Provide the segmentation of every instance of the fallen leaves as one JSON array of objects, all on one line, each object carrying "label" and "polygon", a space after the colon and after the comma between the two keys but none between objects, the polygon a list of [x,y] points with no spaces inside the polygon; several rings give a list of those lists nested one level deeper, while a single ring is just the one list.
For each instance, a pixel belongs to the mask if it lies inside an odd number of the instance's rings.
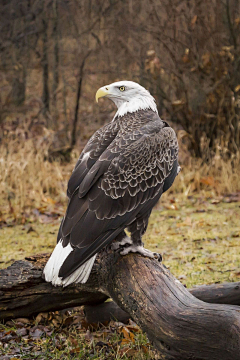
[{"label": "fallen leaves", "polygon": [[44,333],[45,332],[36,326],[35,326],[29,330],[29,334],[31,338],[32,337],[34,339],[39,339]]},{"label": "fallen leaves", "polygon": [[130,331],[127,327],[128,326],[122,326],[121,328],[120,326],[120,331],[123,335],[123,339],[120,341],[123,343],[128,343],[130,342],[135,343],[134,334],[134,333]]},{"label": "fallen leaves", "polygon": [[200,182],[203,184],[208,185],[214,187],[215,185],[215,178],[214,180],[213,176],[206,176],[208,177],[204,177],[200,179]]},{"label": "fallen leaves", "polygon": [[236,202],[240,202],[240,192],[236,192],[234,193],[228,194],[227,193],[223,199],[223,202],[228,203]]},{"label": "fallen leaves", "polygon": [[[153,354],[149,343],[137,324],[130,320],[128,325],[118,322],[111,321],[107,327],[99,325],[97,330],[90,328],[86,329],[86,325],[82,308],[76,308],[71,311],[62,311],[39,313],[34,319],[21,318],[6,322],[6,325],[0,325],[0,358],[5,360],[18,359],[22,358],[31,360],[35,359],[46,360],[58,358],[65,359],[82,359],[87,360],[92,357],[98,359],[121,359],[127,357],[126,359],[142,359],[146,354],[148,359],[155,359],[150,355]],[[57,327],[54,322],[57,318]]]}]

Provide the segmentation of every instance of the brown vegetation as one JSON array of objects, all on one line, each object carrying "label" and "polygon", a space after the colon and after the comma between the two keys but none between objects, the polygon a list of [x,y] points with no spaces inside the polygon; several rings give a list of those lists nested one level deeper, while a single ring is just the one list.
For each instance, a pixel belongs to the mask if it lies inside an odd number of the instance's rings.
[{"label": "brown vegetation", "polygon": [[[80,151],[76,149],[72,151],[69,163],[63,162],[59,159],[51,160],[48,159],[49,149],[56,144],[54,142],[54,132],[43,127],[44,135],[32,137],[24,141],[20,141],[18,137],[9,141],[4,140],[1,146],[0,179],[0,190],[1,196],[0,205],[1,209],[0,220],[4,222],[7,218],[18,219],[24,222],[24,219],[29,216],[30,211],[37,208],[41,212],[47,212],[49,208],[65,205],[67,200],[66,193],[67,182],[73,169]],[[183,169],[176,180],[175,185],[172,191],[178,193],[188,196],[195,192],[204,191],[205,195],[210,193],[211,196],[231,193],[239,190],[239,173],[240,167],[237,158],[233,163],[231,159],[224,161],[218,153],[211,159],[211,165],[203,163],[201,159],[195,159],[189,156],[185,161]],[[59,215],[63,215],[60,211]]]},{"label": "brown vegetation", "polygon": [[[119,79],[135,80],[149,89],[156,99],[160,115],[172,124],[178,133],[181,146],[180,163],[185,166],[174,190],[188,194],[192,191],[209,188],[220,194],[239,190],[238,180],[239,166],[240,52],[239,44],[240,12],[240,2],[225,0],[221,2],[210,0],[188,2],[181,0],[123,1],[117,0],[113,1],[45,0],[40,2],[11,0],[2,2],[0,6],[1,25],[0,30],[0,148],[1,153],[0,186],[2,215],[10,212],[15,217],[23,216],[27,209],[52,200],[57,203],[65,201],[66,182],[83,145],[92,133],[102,124],[111,120],[114,110],[113,104],[104,101],[99,108],[94,103],[94,94],[98,87]],[[68,160],[64,165],[61,160]]]}]

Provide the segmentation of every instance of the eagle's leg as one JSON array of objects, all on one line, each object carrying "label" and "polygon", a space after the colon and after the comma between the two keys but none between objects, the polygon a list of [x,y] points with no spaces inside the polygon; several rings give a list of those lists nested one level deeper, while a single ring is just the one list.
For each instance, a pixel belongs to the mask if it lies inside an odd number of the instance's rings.
[{"label": "eagle's leg", "polygon": [[120,254],[125,255],[131,252],[136,252],[146,257],[158,259],[158,261],[162,261],[162,256],[159,254],[146,249],[143,246],[142,237],[146,231],[150,214],[150,213],[146,216],[138,219],[131,224],[127,229],[131,232],[131,236],[132,244],[131,244],[123,249]]},{"label": "eagle's leg", "polygon": [[131,238],[129,238],[125,232],[126,231],[122,231],[121,233],[117,235],[114,242],[111,244],[111,248],[112,250],[116,250],[120,248],[122,246],[127,245],[125,244],[132,245],[133,243],[133,242]]}]

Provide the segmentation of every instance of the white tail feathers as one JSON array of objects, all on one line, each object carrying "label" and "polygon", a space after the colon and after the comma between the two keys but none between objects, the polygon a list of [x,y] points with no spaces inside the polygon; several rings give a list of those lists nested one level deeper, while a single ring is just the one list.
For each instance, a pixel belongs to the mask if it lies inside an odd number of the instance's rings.
[{"label": "white tail feathers", "polygon": [[67,286],[73,283],[86,283],[90,275],[97,254],[96,254],[70,275],[63,280],[58,277],[59,271],[63,263],[67,257],[73,250],[72,246],[69,244],[65,247],[62,246],[62,240],[60,240],[56,246],[47,263],[43,271],[43,273],[47,282],[51,282],[55,286],[59,285],[62,286]]},{"label": "white tail feathers", "polygon": [[62,281],[63,286],[66,286],[71,284],[72,283],[86,283],[90,275],[95,259],[97,255],[96,254],[86,262],[80,267],[76,270],[69,276],[63,280]]}]

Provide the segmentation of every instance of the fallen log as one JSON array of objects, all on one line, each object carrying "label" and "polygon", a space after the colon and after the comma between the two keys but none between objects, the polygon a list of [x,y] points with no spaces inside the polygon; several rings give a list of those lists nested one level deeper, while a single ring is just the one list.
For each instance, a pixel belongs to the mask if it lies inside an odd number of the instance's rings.
[{"label": "fallen log", "polygon": [[[82,291],[84,286],[78,284],[69,286],[67,288],[53,287],[42,279],[42,270],[50,254],[39,254],[16,262],[6,269],[0,270],[0,320],[35,315],[41,312],[60,310],[70,307],[86,305],[85,309],[88,322],[102,322],[115,318],[121,321],[126,321],[126,312],[121,312],[119,306],[113,302],[104,304],[104,315],[101,307],[101,314],[98,315],[99,311],[98,305],[104,302],[109,297],[98,290],[99,286],[98,282],[94,283],[95,278],[91,277],[87,284],[84,287],[87,291]],[[236,305],[240,305],[240,282],[235,283],[228,283],[198,286],[189,290],[194,296],[203,301],[213,303]]]},{"label": "fallen log", "polygon": [[69,307],[84,304],[94,304],[102,302],[108,297],[112,297],[118,306],[129,314],[133,319],[147,334],[149,339],[167,360],[180,360],[194,359],[203,360],[226,360],[230,359],[235,360],[239,359],[240,343],[240,309],[236,306],[206,303],[194,297],[178,280],[177,281],[163,265],[154,260],[147,259],[136,254],[121,256],[108,250],[101,253],[97,260],[89,280],[86,284],[72,285],[66,288],[55,288],[43,281],[41,277],[42,270],[48,256],[40,256],[17,262],[8,268],[0,271],[0,313],[1,318],[24,316],[22,312],[28,309],[29,313],[44,311],[48,309]]},{"label": "fallen log", "polygon": [[[237,305],[240,305],[240,282],[236,282],[234,283],[227,283],[207,285],[197,286],[192,289],[188,289],[189,292],[197,298],[201,300],[209,303]],[[84,310],[87,323],[101,323],[116,319],[118,321],[125,323],[131,316],[121,309],[115,302],[111,301],[112,302],[105,302],[104,304],[94,305],[88,305],[84,306]]]},{"label": "fallen log", "polygon": [[31,316],[42,312],[59,310],[77,306],[102,303],[109,297],[98,290],[98,285],[96,277],[92,277],[87,286],[72,285],[66,288],[58,287],[54,287],[50,284],[45,282],[42,278],[42,272],[50,254],[41,254],[34,256],[25,258],[25,260],[16,261],[9,268],[0,270],[0,320],[21,317]]},{"label": "fallen log", "polygon": [[240,282],[234,282],[232,283],[225,283],[219,284],[205,285],[194,287],[195,288],[189,290],[194,296],[206,302],[213,303],[223,304],[240,305]]}]

